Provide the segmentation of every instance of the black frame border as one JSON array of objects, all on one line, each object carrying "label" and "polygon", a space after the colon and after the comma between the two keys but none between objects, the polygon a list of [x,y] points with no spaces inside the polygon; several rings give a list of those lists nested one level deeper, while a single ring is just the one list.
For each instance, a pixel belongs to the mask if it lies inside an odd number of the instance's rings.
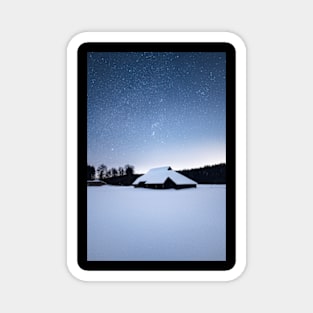
[{"label": "black frame border", "polygon": [[[236,262],[236,52],[234,47],[230,43],[218,42],[212,42],[208,43],[204,42],[156,43],[128,42],[120,43],[89,42],[83,44],[78,48],[77,77],[77,97],[78,124],[77,131],[78,137],[77,145],[78,165],[77,170],[78,178],[77,182],[78,200],[77,217],[78,215],[77,234],[77,246],[78,252],[77,259],[79,267],[84,270],[95,271],[160,271],[223,271],[232,269]],[[87,192],[86,179],[87,151],[87,52],[140,52],[226,52],[226,261],[87,261]]]}]

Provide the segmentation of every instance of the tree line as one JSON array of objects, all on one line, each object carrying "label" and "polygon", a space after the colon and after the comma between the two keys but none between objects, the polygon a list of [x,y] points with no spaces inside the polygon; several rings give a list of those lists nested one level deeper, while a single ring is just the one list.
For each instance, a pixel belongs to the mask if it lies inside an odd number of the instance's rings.
[{"label": "tree line", "polygon": [[220,164],[191,169],[187,169],[179,171],[178,172],[200,184],[226,184],[226,165],[227,164],[224,163]]},{"label": "tree line", "polygon": [[[93,180],[97,178],[111,185],[118,185],[127,186],[131,185],[136,178],[140,176],[140,174],[134,174],[134,166],[128,164],[123,167],[113,168],[108,168],[106,165],[102,164],[96,168],[91,165],[87,165],[87,180]],[[226,184],[226,163],[201,167],[200,168],[186,169],[178,171],[178,172],[200,184]]]},{"label": "tree line", "polygon": [[92,180],[96,179],[96,177],[100,180],[104,180],[115,177],[128,176],[132,176],[134,173],[134,166],[128,164],[123,167],[114,168],[108,168],[106,165],[102,164],[96,169],[94,166],[87,164],[87,180]]}]

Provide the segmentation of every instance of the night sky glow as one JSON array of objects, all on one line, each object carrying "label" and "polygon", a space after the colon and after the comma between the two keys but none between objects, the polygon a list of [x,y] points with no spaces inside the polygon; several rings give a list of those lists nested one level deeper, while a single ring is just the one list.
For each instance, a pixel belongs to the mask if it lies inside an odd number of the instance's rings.
[{"label": "night sky glow", "polygon": [[130,164],[134,166],[136,173],[144,173],[151,168],[168,165],[177,170],[201,167],[225,162],[226,158],[226,53],[222,52],[92,52],[87,54],[87,76],[87,158],[88,164],[97,167],[101,164],[105,164],[108,168],[123,166]]}]

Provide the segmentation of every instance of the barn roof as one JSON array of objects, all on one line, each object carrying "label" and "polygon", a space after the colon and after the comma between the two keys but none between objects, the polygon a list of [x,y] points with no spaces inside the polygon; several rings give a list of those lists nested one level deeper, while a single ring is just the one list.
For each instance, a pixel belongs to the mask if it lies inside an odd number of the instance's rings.
[{"label": "barn roof", "polygon": [[196,182],[175,171],[172,170],[171,167],[167,166],[166,167],[162,167],[150,169],[147,173],[141,176],[134,181],[133,185],[137,185],[141,182],[145,182],[147,184],[162,184],[167,180],[165,179],[169,178],[175,183],[178,185],[184,185],[197,184]]}]

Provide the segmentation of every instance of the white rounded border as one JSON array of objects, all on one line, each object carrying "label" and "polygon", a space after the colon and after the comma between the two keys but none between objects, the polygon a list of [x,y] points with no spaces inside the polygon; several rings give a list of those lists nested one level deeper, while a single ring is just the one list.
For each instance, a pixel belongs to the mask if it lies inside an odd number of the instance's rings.
[{"label": "white rounded border", "polygon": [[[71,274],[78,279],[84,281],[229,281],[238,278],[246,268],[246,47],[241,38],[231,32],[84,32],[73,37],[70,41],[67,48],[67,265]],[[87,271],[80,268],[77,262],[77,51],[80,45],[87,42],[224,42],[232,44],[236,51],[236,178],[236,262],[234,267],[227,271]]]}]

